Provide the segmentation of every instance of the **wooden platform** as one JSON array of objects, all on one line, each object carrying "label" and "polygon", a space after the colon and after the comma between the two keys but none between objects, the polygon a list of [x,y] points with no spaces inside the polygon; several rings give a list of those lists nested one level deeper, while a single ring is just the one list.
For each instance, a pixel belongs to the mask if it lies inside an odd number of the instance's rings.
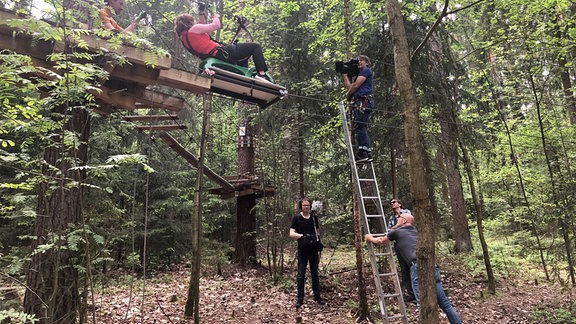
[{"label": "wooden platform", "polygon": [[[148,115],[124,116],[127,121],[144,124],[135,125],[135,129],[151,131],[165,131],[185,128],[174,113],[183,109],[184,99],[147,88],[152,85],[158,85],[179,89],[198,94],[209,93],[215,79],[210,77],[172,68],[171,58],[167,56],[160,56],[153,51],[136,48],[132,46],[112,44],[107,40],[93,35],[83,35],[77,38],[64,41],[45,41],[36,35],[32,35],[26,28],[16,28],[9,26],[10,21],[18,19],[34,19],[18,16],[13,12],[0,8],[0,50],[7,50],[32,57],[33,65],[37,68],[36,75],[44,79],[53,80],[63,73],[46,58],[53,53],[66,50],[100,55],[98,65],[109,73],[109,79],[104,82],[99,91],[89,91],[95,97],[99,107],[94,110],[100,114],[107,115],[119,109],[130,111],[141,109],[170,111],[168,115],[160,115],[152,112]],[[251,195],[258,197],[273,196],[276,188],[264,184],[255,176],[234,176],[222,177],[207,168],[204,173],[220,187],[209,191],[214,194],[220,195],[222,199]],[[253,102],[265,106],[279,99],[286,89],[278,86],[251,80],[251,90],[263,98]],[[182,148],[165,133],[162,138],[192,165],[197,168],[197,159]],[[113,58],[114,54],[126,58],[126,63],[119,65]],[[174,122],[171,124],[152,124],[153,121],[161,121]],[[268,88],[273,88],[272,97]]]},{"label": "wooden platform", "polygon": [[[153,85],[160,85],[200,94],[210,91],[211,82],[210,78],[185,71],[171,68],[172,62],[170,56],[161,56],[150,50],[136,48],[128,45],[118,45],[106,39],[91,35],[83,35],[63,41],[47,41],[40,39],[37,35],[33,35],[25,28],[15,28],[8,25],[11,20],[34,18],[17,16],[14,12],[0,9],[0,49],[12,51],[19,54],[31,56],[35,66],[39,69],[38,73],[41,77],[50,78],[50,73],[62,74],[46,57],[54,52],[61,52],[65,50],[95,54],[100,54],[98,65],[110,73],[109,78],[101,87],[102,93],[92,92],[101,108],[96,110],[102,114],[107,114],[116,109],[132,110],[142,108],[154,108],[178,111],[183,107],[183,99],[152,90],[146,87]],[[123,56],[128,62],[122,64],[118,64],[111,53]]]},{"label": "wooden platform", "polygon": [[209,190],[210,193],[218,195],[223,199],[227,199],[250,195],[255,195],[256,198],[271,197],[275,195],[276,188],[273,186],[265,184],[255,175],[237,175],[233,176],[227,176],[221,177],[233,186],[233,191],[229,188],[225,187],[214,188]]}]

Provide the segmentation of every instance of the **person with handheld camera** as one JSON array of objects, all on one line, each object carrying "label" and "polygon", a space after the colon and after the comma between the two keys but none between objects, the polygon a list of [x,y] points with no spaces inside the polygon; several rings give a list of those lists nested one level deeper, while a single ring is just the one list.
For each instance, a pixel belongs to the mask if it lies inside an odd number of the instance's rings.
[{"label": "person with handheld camera", "polygon": [[320,254],[322,247],[319,237],[319,223],[315,212],[311,212],[312,200],[304,197],[299,203],[300,213],[292,218],[289,236],[290,238],[298,240],[298,249],[297,253],[298,257],[297,290],[297,302],[294,307],[299,308],[304,304],[304,289],[306,269],[308,264],[310,264],[310,270],[312,281],[312,288],[315,300],[319,305],[324,305],[325,301],[321,297],[320,293],[319,272],[319,266]]},{"label": "person with handheld camera", "polygon": [[358,150],[356,157],[356,163],[372,162],[372,150],[367,128],[369,120],[369,116],[374,107],[374,101],[372,96],[373,78],[373,73],[370,67],[370,59],[364,55],[359,55],[357,59],[357,66],[353,60],[346,63],[337,62],[336,69],[338,73],[341,73],[346,90],[346,98],[350,103],[353,110],[352,115],[353,121],[353,125],[356,135]]},{"label": "person with handheld camera", "polygon": [[102,27],[117,33],[123,32],[130,33],[134,32],[138,25],[140,21],[147,16],[147,12],[141,12],[137,18],[135,18],[129,26],[123,29],[115,20],[112,16],[112,9],[117,16],[123,11],[124,7],[124,0],[105,0],[106,6],[99,11],[99,17],[102,22]]},{"label": "person with handheld camera", "polygon": [[263,81],[270,81],[265,73],[268,69],[266,64],[261,45],[253,42],[225,44],[216,41],[210,37],[209,33],[213,32],[221,28],[221,25],[218,13],[212,10],[212,23],[206,23],[205,4],[199,2],[199,15],[197,23],[191,14],[181,14],[176,17],[174,31],[180,38],[185,48],[194,55],[201,59],[205,59],[211,57],[244,67],[248,67],[248,62],[251,56],[258,74],[253,77]]}]

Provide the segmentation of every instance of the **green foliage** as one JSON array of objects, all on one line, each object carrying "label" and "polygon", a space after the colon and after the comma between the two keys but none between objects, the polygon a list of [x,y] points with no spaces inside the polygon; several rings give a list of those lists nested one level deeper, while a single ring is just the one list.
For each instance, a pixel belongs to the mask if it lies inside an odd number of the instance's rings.
[{"label": "green foliage", "polygon": [[37,320],[34,315],[27,314],[21,311],[17,311],[13,309],[8,309],[10,310],[0,310],[0,322],[3,323],[34,323],[38,322],[38,318]]},{"label": "green foliage", "polygon": [[574,311],[574,305],[564,305],[564,303],[555,301],[557,302],[549,304],[540,304],[535,307],[531,312],[529,318],[529,323],[556,324],[572,324],[576,323],[576,314]]}]

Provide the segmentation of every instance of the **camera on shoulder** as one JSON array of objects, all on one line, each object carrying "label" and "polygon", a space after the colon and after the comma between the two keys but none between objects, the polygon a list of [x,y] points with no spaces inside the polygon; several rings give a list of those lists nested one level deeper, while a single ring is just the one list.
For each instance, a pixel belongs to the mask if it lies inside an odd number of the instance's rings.
[{"label": "camera on shoulder", "polygon": [[346,62],[340,61],[335,62],[336,68],[336,72],[340,74],[346,74],[350,77],[354,77],[358,75],[359,73],[359,61],[357,58],[353,58]]}]

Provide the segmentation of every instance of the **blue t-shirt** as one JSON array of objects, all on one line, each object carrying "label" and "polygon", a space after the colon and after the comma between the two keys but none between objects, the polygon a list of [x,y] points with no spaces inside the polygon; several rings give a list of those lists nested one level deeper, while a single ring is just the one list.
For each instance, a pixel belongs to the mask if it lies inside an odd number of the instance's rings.
[{"label": "blue t-shirt", "polygon": [[354,96],[366,96],[371,95],[372,91],[373,81],[373,73],[371,69],[367,67],[362,69],[361,69],[358,76],[362,76],[366,78],[366,79],[363,84],[359,87],[353,95]]}]

